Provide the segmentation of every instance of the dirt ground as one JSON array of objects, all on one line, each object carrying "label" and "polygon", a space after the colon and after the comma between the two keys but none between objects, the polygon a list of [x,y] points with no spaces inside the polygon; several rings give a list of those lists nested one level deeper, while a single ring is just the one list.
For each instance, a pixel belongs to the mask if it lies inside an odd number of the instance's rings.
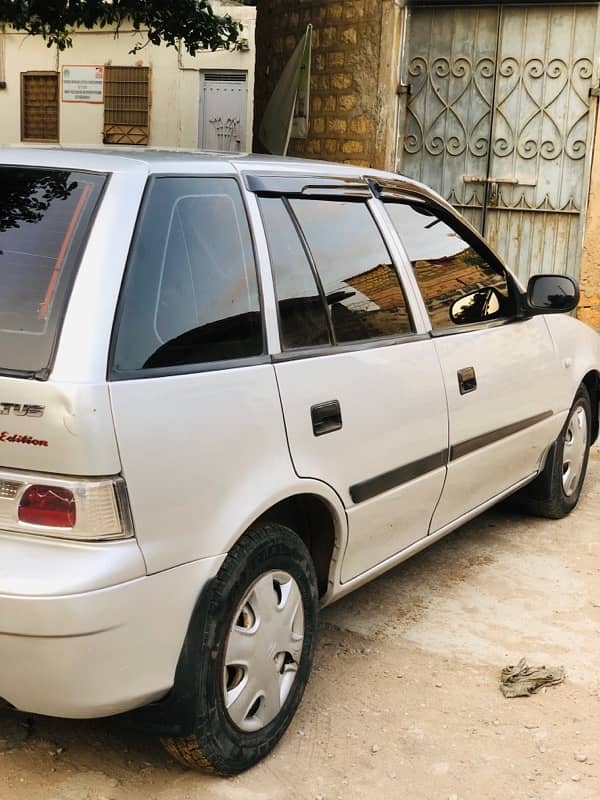
[{"label": "dirt ground", "polygon": [[[179,767],[163,753],[157,741],[120,729],[112,721],[78,722],[32,717],[30,736],[13,750],[0,754],[0,800],[328,800],[362,798],[417,800],[600,800],[600,450],[594,450],[586,492],[576,512],[558,523],[526,518],[502,509],[487,514],[323,613],[315,669],[300,711],[274,754],[251,772],[230,780],[205,777]],[[567,681],[530,698],[506,700],[499,691],[499,672],[506,664],[515,664],[524,655],[534,664],[565,665]],[[15,719],[0,716],[0,738],[9,734]]]}]

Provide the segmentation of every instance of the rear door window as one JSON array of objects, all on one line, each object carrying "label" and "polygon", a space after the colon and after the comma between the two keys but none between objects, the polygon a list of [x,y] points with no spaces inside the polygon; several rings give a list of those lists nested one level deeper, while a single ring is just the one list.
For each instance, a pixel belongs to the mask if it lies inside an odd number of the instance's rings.
[{"label": "rear door window", "polygon": [[11,166],[0,166],[0,371],[34,373],[43,378],[50,364],[56,336],[62,320],[83,244],[89,230],[92,216],[106,176],[71,171]]},{"label": "rear door window", "polygon": [[321,281],[330,312],[335,342],[341,344],[387,337],[397,337],[412,333],[411,321],[403,290],[395,267],[380,232],[366,204],[354,202],[305,199],[291,199],[290,206],[300,225]]},{"label": "rear door window", "polygon": [[324,301],[320,293],[306,253],[282,198],[272,197],[262,197],[259,201],[268,242],[270,257],[278,303],[281,337],[281,343],[284,350],[298,348],[327,345],[331,344],[328,320]]},{"label": "rear door window", "polygon": [[116,375],[154,369],[176,368],[242,359],[260,355],[263,351],[263,334],[257,277],[250,231],[239,187],[233,178],[161,177],[151,183],[129,261],[119,313],[119,322],[112,367]]}]

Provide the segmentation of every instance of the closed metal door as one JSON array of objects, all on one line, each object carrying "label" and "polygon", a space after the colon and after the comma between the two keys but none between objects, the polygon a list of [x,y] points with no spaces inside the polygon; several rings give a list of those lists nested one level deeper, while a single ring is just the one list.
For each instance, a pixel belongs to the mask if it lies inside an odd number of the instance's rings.
[{"label": "closed metal door", "polygon": [[199,148],[223,152],[239,152],[245,149],[246,141],[247,93],[246,73],[211,72],[203,74],[199,123]]},{"label": "closed metal door", "polygon": [[432,186],[469,218],[524,282],[534,272],[579,273],[597,107],[589,92],[597,79],[594,66],[598,40],[598,5],[563,4],[539,6],[424,8],[413,10],[409,18],[403,80],[408,90],[403,134],[399,147],[399,170]]}]

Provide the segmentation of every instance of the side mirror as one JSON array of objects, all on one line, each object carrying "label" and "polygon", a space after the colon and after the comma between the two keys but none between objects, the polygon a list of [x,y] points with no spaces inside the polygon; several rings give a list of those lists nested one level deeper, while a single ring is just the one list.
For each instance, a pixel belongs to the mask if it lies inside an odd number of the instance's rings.
[{"label": "side mirror", "polygon": [[449,313],[451,321],[455,324],[460,325],[474,324],[494,319],[501,314],[502,304],[503,299],[499,292],[493,287],[485,287],[469,293],[459,298],[451,305]]},{"label": "side mirror", "polygon": [[578,305],[580,294],[577,282],[571,277],[560,275],[533,275],[529,281],[527,291],[527,305],[529,310],[535,313],[564,313],[574,310]]}]

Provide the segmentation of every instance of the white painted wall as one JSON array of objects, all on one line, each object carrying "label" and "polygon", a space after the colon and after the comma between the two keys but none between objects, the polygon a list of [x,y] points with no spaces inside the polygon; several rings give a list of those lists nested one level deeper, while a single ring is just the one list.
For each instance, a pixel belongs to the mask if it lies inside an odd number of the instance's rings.
[{"label": "white painted wall", "polygon": [[[174,48],[149,45],[136,55],[128,54],[136,41],[144,41],[143,33],[135,33],[129,28],[122,29],[117,39],[110,29],[77,32],[73,36],[73,47],[59,53],[56,48],[48,48],[40,37],[30,37],[7,28],[4,32],[0,29],[0,81],[6,81],[6,89],[0,89],[0,144],[15,144],[21,142],[20,74],[29,71],[62,71],[63,66],[82,65],[151,66],[151,104],[150,146],[196,148],[198,144],[198,123],[202,70],[244,70],[248,76],[248,97],[245,150],[251,150],[255,55],[255,8],[214,0],[212,6],[217,14],[228,13],[244,25],[241,37],[248,40],[250,51],[202,51],[193,58],[184,49],[180,58]],[[65,103],[60,101],[60,143],[64,145],[102,145],[103,104]]]}]

